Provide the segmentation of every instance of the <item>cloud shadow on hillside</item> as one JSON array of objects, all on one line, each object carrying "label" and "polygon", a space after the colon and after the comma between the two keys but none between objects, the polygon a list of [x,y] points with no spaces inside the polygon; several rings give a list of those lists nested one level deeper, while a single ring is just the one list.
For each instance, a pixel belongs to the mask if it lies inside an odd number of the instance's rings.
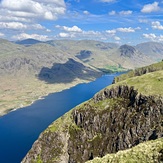
[{"label": "cloud shadow on hillside", "polygon": [[38,75],[38,78],[41,80],[46,82],[50,84],[59,83],[70,83],[74,81],[77,78],[84,80],[90,80],[94,77],[99,77],[101,74],[101,72],[99,72],[84,65],[83,64],[72,59],[69,59],[66,63],[60,64],[62,63],[54,63],[52,67],[51,68],[45,67],[43,67]]}]

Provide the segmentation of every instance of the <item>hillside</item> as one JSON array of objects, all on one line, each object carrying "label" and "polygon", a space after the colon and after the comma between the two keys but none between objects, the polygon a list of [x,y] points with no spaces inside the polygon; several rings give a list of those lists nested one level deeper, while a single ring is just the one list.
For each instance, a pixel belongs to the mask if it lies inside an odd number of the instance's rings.
[{"label": "hillside", "polygon": [[[93,80],[105,73],[110,73],[128,70],[148,65],[161,59],[163,50],[160,48],[159,56],[153,54],[149,56],[135,47],[128,45],[123,45],[119,46],[118,44],[89,40],[82,40],[78,41],[72,40],[55,40],[44,42],[32,39],[23,40],[15,43],[0,38],[0,84],[0,115],[5,114],[11,110],[19,108],[30,104],[37,99],[50,93],[63,90],[82,82],[88,82]],[[162,44],[153,43],[154,46],[159,48]],[[149,50],[152,47],[150,42]],[[148,46],[148,43],[144,45]],[[138,45],[144,46],[143,44]]]},{"label": "hillside", "polygon": [[87,162],[88,163],[113,163],[111,162],[118,163],[129,163],[133,162],[146,163],[152,163],[159,162],[159,163],[163,162],[163,138],[162,138],[154,140],[143,143],[140,143],[140,144],[130,149],[124,150],[125,151],[120,151],[115,154],[109,154],[105,156],[102,158],[96,158],[92,160]]},{"label": "hillside", "polygon": [[158,61],[162,60],[163,56],[163,44],[158,42],[145,42],[147,43],[143,43],[136,45],[136,48],[141,52],[147,55],[148,56],[149,56],[153,59],[157,61]]},{"label": "hillside", "polygon": [[[136,69],[131,71],[126,74],[120,75],[122,76],[117,77],[114,79],[114,83],[122,81],[126,79],[134,77],[144,75],[142,74],[146,74],[152,72],[158,71],[163,69],[163,61],[155,64],[154,64],[144,67]],[[161,76],[160,77],[161,79]]]},{"label": "hillside", "polygon": [[[163,116],[163,80],[160,79],[163,73],[163,69],[138,76],[132,77],[107,87],[96,94],[95,94],[93,98],[76,107],[54,122],[42,133],[34,144],[31,149],[21,163],[34,162],[52,162],[56,163],[65,162],[63,163],[83,162],[107,155],[106,157],[102,158],[102,161],[111,158],[111,160],[116,157],[117,161],[121,161],[122,157],[126,159],[121,162],[133,159],[133,161],[138,160],[143,161],[148,159],[148,162],[157,162],[162,161],[162,152],[163,148],[162,144],[163,130],[162,122]],[[142,146],[144,152],[143,159],[140,151]],[[163,64],[162,62],[154,65],[156,67]],[[150,142],[144,143],[145,141],[156,140]],[[119,151],[124,150],[123,153]],[[152,145],[152,149],[148,149],[151,147]],[[100,159],[95,159],[96,161]],[[147,156],[148,151],[149,155]]]},{"label": "hillside", "polygon": [[123,68],[130,69],[131,69],[148,65],[157,61],[152,58],[152,59],[148,56],[146,54],[142,53],[137,49],[134,47],[128,45],[124,45],[120,46],[117,44],[100,42],[98,41],[87,40],[75,41],[65,40],[62,40],[58,41],[52,41],[46,42],[60,49],[66,50],[66,51],[75,56],[84,62],[100,69],[110,70],[113,66],[117,68],[117,69],[121,67],[123,71],[125,69]]},{"label": "hillside", "polygon": [[[88,65],[82,62],[77,58],[64,51],[53,46],[48,44],[41,43],[37,43],[31,46],[25,47],[27,46],[20,45],[1,39],[0,42],[0,84],[1,82],[0,89],[0,115],[5,114],[11,110],[19,108],[30,104],[34,101],[41,97],[53,92],[60,91],[67,88],[71,87],[79,83],[84,82],[88,82],[93,80],[102,75],[102,72],[101,72],[95,68]],[[75,61],[73,63],[68,65],[76,68],[81,69],[80,75],[77,71],[74,74],[74,70],[71,68],[66,68],[66,73],[64,68],[60,69],[59,73],[60,74],[53,74],[53,78],[56,77],[57,79],[57,83],[50,83],[43,79],[44,73],[45,68],[51,72],[51,74],[54,73],[54,67],[60,64],[60,68],[71,60]],[[63,79],[68,78],[68,82],[63,82]]]}]

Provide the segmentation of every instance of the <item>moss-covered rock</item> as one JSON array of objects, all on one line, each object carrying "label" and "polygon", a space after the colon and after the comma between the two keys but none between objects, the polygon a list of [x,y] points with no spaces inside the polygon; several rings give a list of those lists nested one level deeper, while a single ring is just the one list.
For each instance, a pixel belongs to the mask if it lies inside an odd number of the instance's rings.
[{"label": "moss-covered rock", "polygon": [[23,161],[24,162],[29,162],[34,159],[36,163],[39,159],[45,162],[67,162],[71,163],[80,162],[84,162],[92,159],[96,157],[100,157],[104,156],[109,153],[115,153],[121,150],[127,149],[139,144],[140,143],[149,140],[154,140],[163,136],[163,128],[162,124],[163,114],[163,98],[161,97],[147,96],[139,95],[137,91],[133,87],[124,86],[120,86],[110,89],[106,88],[91,99],[80,106],[78,106],[59,119],[51,125],[50,125],[48,129],[43,132],[39,138],[35,143]]},{"label": "moss-covered rock", "polygon": [[[137,162],[135,161],[141,162],[151,160],[148,162],[161,162],[163,150],[162,141],[163,133],[163,94],[158,92],[163,92],[163,80],[157,80],[158,76],[161,78],[158,74],[162,73],[163,70],[159,70],[148,74],[144,74],[143,76],[130,78],[110,86],[97,93],[93,98],[71,110],[52,124],[41,134],[39,138],[34,144],[32,148],[22,162],[25,163],[37,162],[39,161],[51,163],[57,162],[58,163],[82,163],[86,161],[94,159],[96,157],[102,157],[109,154],[109,160],[111,157],[111,162]],[[147,84],[151,82],[150,92],[145,93],[144,89],[140,89],[142,85]],[[133,148],[139,144],[151,140],[155,140],[158,139],[158,141],[151,141],[150,145],[146,144]],[[116,152],[132,148],[123,154]],[[144,148],[145,155],[140,155]],[[139,80],[143,80],[143,83],[139,85]],[[101,162],[98,158],[95,160]],[[134,83],[130,81],[134,79]],[[150,79],[149,75],[153,76]],[[117,153],[116,155],[110,153]],[[149,151],[149,157],[147,155]],[[105,157],[102,159],[105,160]],[[108,160],[107,156],[106,160]]]},{"label": "moss-covered rock", "polygon": [[118,153],[113,154],[109,154],[101,158],[96,158],[92,160],[87,162],[88,163],[124,163],[159,163],[163,162],[163,138],[158,139],[153,141],[148,141],[140,144],[130,149],[125,150],[121,151],[116,152]]}]

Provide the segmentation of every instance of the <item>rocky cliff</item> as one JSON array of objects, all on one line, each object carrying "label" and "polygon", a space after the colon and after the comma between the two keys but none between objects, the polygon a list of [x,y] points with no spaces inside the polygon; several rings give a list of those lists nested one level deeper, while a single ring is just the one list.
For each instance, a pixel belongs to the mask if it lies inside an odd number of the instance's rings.
[{"label": "rocky cliff", "polygon": [[42,133],[22,162],[24,163],[39,162],[55,162],[74,163],[79,162],[81,163],[96,157],[102,157],[109,153],[115,153],[120,150],[124,150],[137,145],[142,142],[149,140],[154,140],[163,136],[163,126],[162,122],[163,116],[163,96],[146,96],[141,94],[131,86],[124,85],[117,86],[106,88],[97,94],[90,100],[78,106],[56,121]]}]

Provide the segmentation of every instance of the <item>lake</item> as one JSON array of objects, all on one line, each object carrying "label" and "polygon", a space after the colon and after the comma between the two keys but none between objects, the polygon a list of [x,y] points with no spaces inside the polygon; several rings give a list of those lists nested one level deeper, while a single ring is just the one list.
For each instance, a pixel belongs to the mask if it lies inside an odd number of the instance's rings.
[{"label": "lake", "polygon": [[94,94],[105,87],[111,84],[115,76],[121,75],[118,72],[117,74],[105,75],[99,78],[92,82],[84,84],[80,84],[69,89],[56,93],[49,94],[48,96],[44,97],[44,99],[38,100],[31,105],[32,106],[25,107],[9,113],[1,117],[0,118],[0,163],[20,163],[26,154],[30,149],[32,145],[42,131],[46,129],[52,122],[77,105],[93,97]]}]

